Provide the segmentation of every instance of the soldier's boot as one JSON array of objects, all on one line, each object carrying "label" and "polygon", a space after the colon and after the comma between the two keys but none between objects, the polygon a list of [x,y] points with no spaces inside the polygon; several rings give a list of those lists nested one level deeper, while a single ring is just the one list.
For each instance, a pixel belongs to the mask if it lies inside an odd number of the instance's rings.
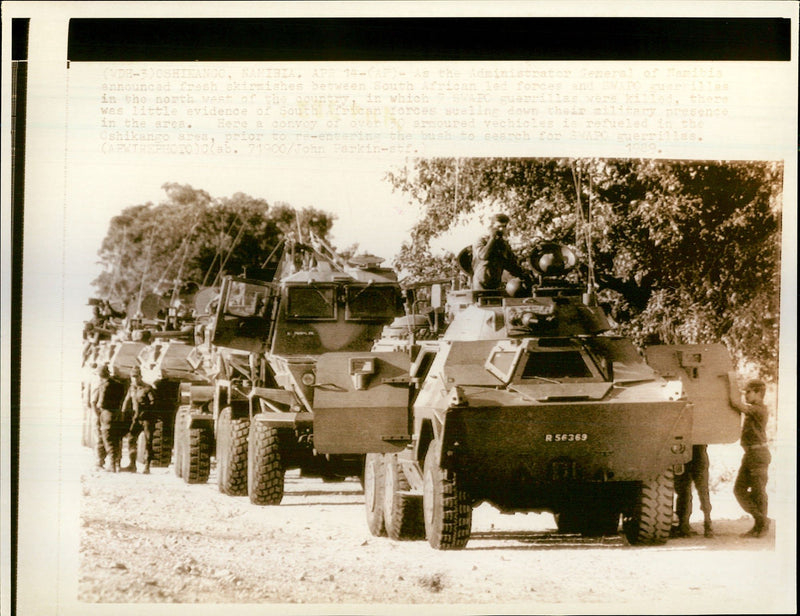
[{"label": "soldier's boot", "polygon": [[762,517],[757,519],[753,528],[747,533],[744,536],[760,537],[765,536],[768,534],[770,526],[770,520],[766,517]]},{"label": "soldier's boot", "polygon": [[[106,455],[107,453],[101,441],[98,441],[95,451],[96,453],[96,467],[101,470],[105,467]],[[102,439],[102,437],[99,438]]]},{"label": "soldier's boot", "polygon": [[135,473],[137,472],[136,461],[137,455],[135,452],[131,452],[129,456],[129,465],[121,468],[120,470],[123,472],[128,472]]},{"label": "soldier's boot", "polygon": [[149,458],[144,464],[143,474],[150,474],[150,463]]},{"label": "soldier's boot", "polygon": [[711,520],[707,517],[704,521],[704,536],[707,538],[713,538],[714,534]]},{"label": "soldier's boot", "polygon": [[671,528],[670,536],[673,537],[683,537],[683,538],[692,536],[695,533],[692,530],[688,519],[680,520],[678,525]]}]

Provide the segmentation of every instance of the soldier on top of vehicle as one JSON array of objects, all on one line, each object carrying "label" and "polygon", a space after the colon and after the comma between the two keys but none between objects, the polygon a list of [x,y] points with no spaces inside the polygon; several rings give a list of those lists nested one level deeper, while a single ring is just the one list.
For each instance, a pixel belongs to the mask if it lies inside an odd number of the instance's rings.
[{"label": "soldier on top of vehicle", "polygon": [[504,270],[513,275],[522,278],[526,277],[527,273],[518,263],[509,245],[503,237],[504,232],[509,222],[509,216],[500,213],[493,216],[489,229],[489,233],[481,236],[472,246],[472,290],[494,290],[502,288],[502,276]]}]

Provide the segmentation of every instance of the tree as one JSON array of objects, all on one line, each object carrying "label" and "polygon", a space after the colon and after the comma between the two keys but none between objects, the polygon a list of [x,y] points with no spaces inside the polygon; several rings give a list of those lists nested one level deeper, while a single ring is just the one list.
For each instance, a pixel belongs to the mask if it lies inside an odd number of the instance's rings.
[{"label": "tree", "polygon": [[172,291],[218,284],[222,273],[240,275],[248,268],[260,268],[285,238],[314,233],[323,239],[327,238],[334,220],[332,215],[313,208],[305,208],[298,211],[283,203],[271,207],[265,200],[238,193],[228,197],[214,198],[205,191],[174,183],[163,184],[166,199],[157,205],[149,203],[127,207],[110,221],[109,228],[98,253],[104,271],[92,282],[100,296],[126,306],[150,293],[162,295]]},{"label": "tree", "polygon": [[428,260],[430,242],[466,217],[503,209],[511,218],[509,229],[510,242],[519,255],[528,253],[534,237],[570,242],[585,255],[590,237],[596,276],[622,332],[641,344],[654,338],[667,343],[725,342],[739,362],[753,362],[765,377],[777,375],[777,326],[780,268],[780,227],[782,168],[777,163],[590,159],[449,159],[416,160],[412,167],[389,173],[388,180],[421,206],[423,214],[397,259],[395,265],[421,275]]}]

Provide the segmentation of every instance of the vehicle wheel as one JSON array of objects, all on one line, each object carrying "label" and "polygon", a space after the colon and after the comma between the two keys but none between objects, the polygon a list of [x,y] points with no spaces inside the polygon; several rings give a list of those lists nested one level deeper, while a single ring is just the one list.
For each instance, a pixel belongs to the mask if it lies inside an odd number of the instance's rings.
[{"label": "vehicle wheel", "polygon": [[434,441],[430,445],[424,462],[424,479],[423,502],[425,531],[428,541],[433,548],[442,550],[461,549],[467,544],[471,532],[472,508],[465,492],[460,487],[457,475],[452,472],[445,472],[439,465],[438,444]]},{"label": "vehicle wheel", "polygon": [[673,497],[673,472],[669,470],[660,475],[654,480],[642,482],[640,489],[633,507],[623,515],[623,530],[627,539],[630,544],[660,544],[665,543],[670,533],[672,519]]},{"label": "vehicle wheel", "polygon": [[[168,467],[171,461],[173,436],[172,433],[172,426],[168,426],[168,422],[163,417],[159,416],[152,421],[152,449],[153,455],[150,461],[152,467]],[[141,432],[137,441],[137,449],[138,459],[141,461],[145,460],[146,448],[146,440],[143,432]]]},{"label": "vehicle wheel", "polygon": [[397,454],[385,454],[384,459],[384,490],[383,513],[386,532],[389,538],[396,540],[412,540],[425,538],[425,530],[422,507],[422,499],[418,496],[410,496],[401,492],[409,490],[410,486],[404,474],[397,458]]},{"label": "vehicle wheel", "polygon": [[151,466],[164,468],[169,466],[171,460],[174,425],[166,415],[157,418],[153,423],[153,444],[152,442],[153,458],[151,461]]},{"label": "vehicle wheel", "polygon": [[212,435],[208,427],[202,426],[194,428],[188,428],[188,445],[183,452],[183,475],[186,483],[193,484],[205,483],[208,479],[210,471],[210,463]]},{"label": "vehicle wheel", "polygon": [[187,446],[186,439],[188,435],[186,427],[187,417],[189,412],[187,407],[180,407],[177,413],[175,422],[174,445],[174,472],[176,476],[183,479],[183,468],[184,450]]},{"label": "vehicle wheel", "polygon": [[384,471],[384,458],[382,454],[370,453],[366,455],[363,475],[364,479],[364,493],[367,524],[371,534],[378,537],[386,535],[383,511]]},{"label": "vehicle wheel", "polygon": [[252,421],[250,427],[249,447],[247,462],[248,473],[247,490],[251,503],[258,505],[278,505],[282,501],[284,490],[284,471],[281,461],[278,430],[264,422]]},{"label": "vehicle wheel", "polygon": [[247,467],[248,439],[250,424],[249,418],[233,419],[231,407],[225,407],[220,414],[217,432],[216,455],[219,492],[233,496],[242,496],[247,494]]}]

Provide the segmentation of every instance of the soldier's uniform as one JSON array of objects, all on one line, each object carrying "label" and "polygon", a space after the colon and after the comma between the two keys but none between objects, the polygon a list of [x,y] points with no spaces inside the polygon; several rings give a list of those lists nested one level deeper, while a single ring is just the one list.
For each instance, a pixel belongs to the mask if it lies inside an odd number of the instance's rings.
[{"label": "soldier's uniform", "polygon": [[763,402],[765,387],[763,381],[753,380],[747,384],[745,391],[746,401],[741,412],[744,416],[740,442],[744,452],[741,464],[734,486],[734,494],[741,507],[755,519],[755,525],[744,535],[759,537],[769,530],[768,507],[768,499],[766,488],[768,477],[768,468],[771,461],[771,455],[768,448],[766,430],[769,413]]},{"label": "soldier's uniform", "polygon": [[107,366],[102,366],[98,375],[98,380],[93,394],[95,410],[98,414],[98,420],[100,436],[97,447],[98,462],[101,466],[107,455],[111,458],[108,470],[115,472],[119,471],[121,452],[121,440],[125,432],[122,421],[121,405],[125,387],[118,381],[111,378]]},{"label": "soldier's uniform", "polygon": [[153,388],[142,381],[140,370],[136,366],[132,372],[130,385],[122,407],[123,418],[130,429],[126,435],[130,459],[129,465],[120,470],[130,472],[136,472],[137,450],[136,444],[140,433],[144,432],[145,444],[144,474],[150,474],[150,463],[153,455],[152,446],[154,417],[151,412],[155,401]]},{"label": "soldier's uniform", "polygon": [[709,460],[707,450],[707,445],[693,445],[692,460],[685,465],[685,469],[683,474],[675,476],[674,484],[676,496],[676,514],[678,518],[678,526],[672,528],[672,535],[686,537],[692,534],[689,522],[692,511],[692,483],[694,483],[704,516],[704,535],[711,538],[713,534],[710,514],[711,510],[711,504],[709,494]]},{"label": "soldier's uniform", "polygon": [[509,245],[502,237],[502,233],[509,221],[508,217],[502,213],[493,217],[489,234],[480,237],[472,246],[472,290],[483,290],[500,289],[502,285],[502,274],[504,270],[516,276],[525,276],[525,270],[520,267]]}]

